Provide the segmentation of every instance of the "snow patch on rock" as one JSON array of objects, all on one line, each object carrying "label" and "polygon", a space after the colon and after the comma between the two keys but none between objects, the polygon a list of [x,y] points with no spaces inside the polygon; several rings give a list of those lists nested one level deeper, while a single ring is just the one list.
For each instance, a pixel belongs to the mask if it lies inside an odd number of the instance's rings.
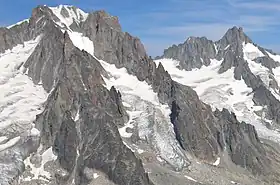
[{"label": "snow patch on rock", "polygon": [[82,33],[74,32],[69,30],[68,33],[70,37],[71,40],[75,46],[81,50],[85,50],[86,51],[90,54],[93,55],[94,53],[94,46],[92,42],[89,38],[82,35]]},{"label": "snow patch on rock", "polygon": [[218,166],[220,163],[220,157],[216,158],[218,159],[213,163],[214,166]]},{"label": "snow patch on rock", "polygon": [[38,129],[34,128],[32,128],[30,132],[30,135],[33,136],[39,136],[40,135],[40,131]]},{"label": "snow patch on rock", "polygon": [[[61,23],[65,25],[69,28],[70,26],[73,22],[74,21],[79,24],[81,22],[85,21],[87,19],[88,15],[88,13],[86,13],[80,9],[76,8],[72,6],[66,5],[60,5],[57,7],[50,7],[50,8],[52,11],[57,17],[60,21],[60,26],[61,24]],[[63,10],[67,11],[68,16],[64,15],[63,14]]]},{"label": "snow patch on rock", "polygon": [[127,112],[129,115],[129,121],[121,128],[119,128],[119,132],[121,136],[122,137],[126,138],[130,138],[132,135],[132,133],[128,133],[126,130],[128,129],[126,128],[133,128],[135,126],[134,122],[135,124],[134,119],[138,117],[139,117],[142,112],[143,111],[127,111]]},{"label": "snow patch on rock", "polygon": [[52,147],[51,147],[48,149],[41,155],[42,157],[41,165],[37,168],[30,160],[30,156],[24,160],[24,163],[27,168],[28,165],[31,169],[31,174],[33,174],[33,177],[28,177],[22,180],[26,181],[30,181],[34,179],[40,179],[46,181],[51,178],[51,174],[49,172],[45,171],[44,166],[47,162],[51,161],[55,161],[57,158],[57,157],[52,151]]},{"label": "snow patch on rock", "polygon": [[245,57],[250,60],[253,60],[259,57],[261,57],[266,56],[258,49],[259,48],[255,46],[251,43],[246,43],[248,44],[243,43],[243,47],[244,57]]},{"label": "snow patch on rock", "polygon": [[96,173],[94,173],[93,176],[94,179],[96,179],[100,176]]}]

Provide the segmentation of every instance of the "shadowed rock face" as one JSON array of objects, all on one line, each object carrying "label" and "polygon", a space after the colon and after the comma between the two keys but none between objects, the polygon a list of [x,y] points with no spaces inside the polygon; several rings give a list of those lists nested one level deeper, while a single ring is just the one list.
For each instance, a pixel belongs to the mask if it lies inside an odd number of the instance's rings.
[{"label": "shadowed rock face", "polygon": [[[267,113],[266,116],[269,119],[273,120],[277,123],[279,123],[280,121],[280,104],[279,100],[274,97],[274,95],[264,86],[262,85],[260,86],[254,90],[254,94],[253,101],[257,104],[255,105],[267,106]],[[268,106],[266,105],[270,105]]]},{"label": "shadowed rock face", "polygon": [[263,56],[265,57],[259,57],[254,60],[256,63],[259,63],[270,70],[271,73],[272,71],[272,69],[278,67],[280,65],[279,62],[274,61],[274,60],[267,56]]},{"label": "shadowed rock face", "polygon": [[235,115],[224,108],[222,111],[216,110],[214,114],[218,120],[217,124],[218,123],[222,129],[219,133],[219,138],[223,138],[223,141],[219,141],[221,148],[225,148],[231,157],[233,162],[247,169],[249,169],[255,174],[261,174],[269,172],[269,166],[271,161],[267,159],[265,150],[261,144],[255,129],[252,125],[241,122],[243,123],[238,122]]},{"label": "shadowed rock face", "polygon": [[174,95],[173,96],[174,99],[171,106],[171,120],[174,126],[177,138],[184,149],[192,153],[200,159],[211,162],[211,161],[215,161],[219,152],[219,147],[217,139],[216,134],[218,130],[215,125],[215,121],[210,107],[199,100],[197,94],[190,88],[177,83],[173,82]]},{"label": "shadowed rock face", "polygon": [[196,94],[193,90],[179,84],[175,84],[175,94],[176,100],[172,102],[171,112],[171,120],[174,126],[174,130],[176,134],[176,138],[184,149],[193,153],[197,157],[205,161],[214,162],[220,154],[226,152],[234,163],[243,167],[251,171],[255,174],[265,174],[270,172],[269,167],[270,162],[267,158],[264,150],[261,145],[254,126],[247,124],[238,122],[234,114],[225,109],[221,112],[217,110],[213,114],[210,107],[200,102]]}]

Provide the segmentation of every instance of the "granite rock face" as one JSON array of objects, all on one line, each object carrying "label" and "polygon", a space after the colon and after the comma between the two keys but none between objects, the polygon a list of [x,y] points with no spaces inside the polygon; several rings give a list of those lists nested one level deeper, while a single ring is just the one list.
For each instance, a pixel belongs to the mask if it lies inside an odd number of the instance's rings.
[{"label": "granite rock face", "polygon": [[[249,170],[256,174],[264,174],[269,172],[269,162],[259,140],[254,126],[243,123],[239,123],[233,113],[230,113],[225,109],[221,112],[217,110],[213,115],[210,106],[207,105],[201,102],[194,91],[177,83],[175,93],[176,100],[172,102],[171,115],[171,120],[174,125],[174,129],[178,140],[182,147],[193,154],[200,159],[214,163],[221,153],[227,153],[232,161],[232,162]],[[248,158],[244,158],[244,156],[251,156]]]},{"label": "granite rock face", "polygon": [[[222,148],[226,148],[226,150],[229,154],[233,162],[247,169],[249,169],[255,174],[264,174],[269,172],[269,168],[271,161],[266,156],[266,152],[262,145],[255,129],[252,125],[241,122],[241,123],[237,120],[235,115],[224,108],[222,111],[216,110],[214,114],[218,120],[218,122],[222,129],[222,132],[219,132],[219,143]],[[245,139],[248,142],[244,142]]]},{"label": "granite rock face", "polygon": [[211,162],[215,161],[218,155],[219,151],[219,147],[217,139],[215,138],[218,131],[215,125],[214,117],[211,110],[210,106],[203,104],[199,99],[196,93],[190,88],[177,83],[173,82],[174,84],[172,88],[174,92],[173,99],[171,106],[171,118],[177,138],[183,149],[184,149],[192,153],[200,159]]},{"label": "granite rock face", "polygon": [[254,62],[259,63],[270,70],[272,73],[272,69],[278,67],[280,65],[279,62],[274,61],[274,60],[267,56],[262,56],[264,57],[259,57],[254,60],[256,61]]},{"label": "granite rock face", "polygon": [[167,58],[172,58],[180,61],[180,65],[183,69],[190,70],[194,68],[200,68],[204,65],[206,66],[210,64],[210,59],[215,57],[216,53],[216,49],[213,42],[204,37],[200,38],[196,37],[191,37],[183,44],[179,44],[178,46],[174,45],[168,49],[167,48],[164,52],[164,57]]},{"label": "granite rock face", "polygon": [[279,113],[280,109],[280,103],[279,101],[265,86],[262,85],[260,86],[254,90],[254,95],[253,99],[257,105],[266,106],[267,108],[267,112],[265,116],[269,119],[273,120],[277,123],[279,123],[280,121]]}]

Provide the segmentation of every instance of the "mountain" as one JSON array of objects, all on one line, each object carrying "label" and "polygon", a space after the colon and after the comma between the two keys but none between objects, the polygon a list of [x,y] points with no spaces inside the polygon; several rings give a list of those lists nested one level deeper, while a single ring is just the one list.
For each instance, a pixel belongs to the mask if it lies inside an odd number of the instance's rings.
[{"label": "mountain", "polygon": [[279,172],[280,162],[277,126],[279,121],[278,114],[279,108],[277,74],[279,56],[269,52],[253,43],[240,28],[235,27],[229,30],[221,40],[214,42],[204,38],[191,37],[184,43],[165,50],[161,59],[154,61],[147,55],[143,45],[139,39],[122,30],[117,17],[112,16],[104,11],[98,11],[87,13],[73,6],[62,5],[57,7],[39,6],[33,9],[31,18],[5,28],[0,28],[0,85],[2,90],[0,105],[0,158],[1,184],[27,185],[36,184],[69,184],[89,185],[93,184],[142,185],[165,185],[178,184],[203,185],[216,184],[220,185],[241,184],[280,184]]}]

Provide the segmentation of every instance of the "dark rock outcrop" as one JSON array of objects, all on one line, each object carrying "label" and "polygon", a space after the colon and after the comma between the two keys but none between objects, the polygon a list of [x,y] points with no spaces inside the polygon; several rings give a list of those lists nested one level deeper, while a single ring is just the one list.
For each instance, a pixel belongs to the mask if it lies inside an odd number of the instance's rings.
[{"label": "dark rock outcrop", "polygon": [[267,56],[262,56],[264,57],[259,57],[254,60],[256,63],[259,63],[270,70],[271,73],[272,71],[272,69],[278,67],[279,67],[280,63],[279,65],[279,62],[274,61],[274,60]]},{"label": "dark rock outcrop", "polygon": [[206,38],[204,37],[198,38],[200,37],[190,37],[186,42],[177,46],[175,45],[165,50],[164,51],[164,55],[163,53],[164,58],[172,58],[180,61],[180,67],[187,70],[190,70],[194,68],[200,68],[204,65],[206,66],[210,64],[210,59],[215,57],[216,53],[216,49],[214,43]]},{"label": "dark rock outcrop", "polygon": [[254,101],[256,105],[265,106],[266,106],[267,111],[265,116],[267,117],[265,118],[275,121],[276,123],[280,123],[280,104],[279,100],[275,98],[275,96],[264,86],[262,85],[260,86],[254,90],[254,94],[253,101]]},{"label": "dark rock outcrop", "polygon": [[262,145],[254,127],[252,125],[237,121],[236,116],[232,113],[225,109],[221,110],[223,111],[216,110],[214,114],[217,119],[220,126],[221,126],[222,130],[219,134],[222,133],[218,138],[223,138],[224,142],[220,141],[221,148],[226,148],[226,151],[230,154],[231,158],[234,163],[252,171],[255,174],[264,174],[270,171],[269,167],[271,162],[266,156],[266,152]]}]

